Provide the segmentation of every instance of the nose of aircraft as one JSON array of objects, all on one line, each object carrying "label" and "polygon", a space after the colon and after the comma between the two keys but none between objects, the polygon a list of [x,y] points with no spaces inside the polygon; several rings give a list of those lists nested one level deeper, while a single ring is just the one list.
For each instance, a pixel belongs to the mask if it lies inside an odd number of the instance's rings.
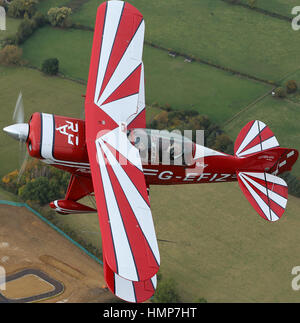
[{"label": "nose of aircraft", "polygon": [[19,141],[19,140],[26,141],[28,137],[29,131],[29,127],[28,123],[17,123],[3,128],[3,131],[13,138]]}]

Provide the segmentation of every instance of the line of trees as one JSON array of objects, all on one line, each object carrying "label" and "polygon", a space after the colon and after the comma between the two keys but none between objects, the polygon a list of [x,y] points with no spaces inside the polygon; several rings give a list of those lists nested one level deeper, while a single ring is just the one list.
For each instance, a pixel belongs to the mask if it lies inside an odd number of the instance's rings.
[{"label": "line of trees", "polygon": [[[233,142],[220,126],[213,122],[206,116],[202,115],[198,112],[194,110],[173,110],[167,103],[165,107],[160,107],[162,111],[157,115],[152,120],[147,127],[160,130],[167,129],[170,131],[175,130],[179,130],[183,133],[185,129],[193,130],[193,141],[196,141],[196,130],[204,130],[205,132],[204,144],[208,147],[228,154],[233,154]],[[154,105],[159,108],[158,104]]]},{"label": "line of trees", "polygon": [[298,85],[296,81],[294,80],[288,80],[284,85],[284,86],[279,87],[275,89],[274,93],[275,97],[282,98],[288,97],[287,96],[288,94],[292,94],[297,92],[298,90]]},{"label": "line of trees", "polygon": [[[47,15],[40,13],[37,9],[38,0],[13,0],[9,6],[4,0],[0,0],[0,6],[2,3],[7,12],[8,16],[16,18],[23,18],[22,22],[19,25],[15,35],[10,35],[1,41],[2,48],[0,51],[0,61],[2,65],[25,65],[26,63],[22,58],[22,49],[18,46],[23,43],[38,29],[48,24],[49,24],[55,27],[66,28],[73,26],[72,25],[71,17],[72,11],[69,7],[53,8],[49,9]],[[55,75],[59,72],[59,63],[57,58],[45,59],[40,69],[46,74]]]},{"label": "line of trees", "polygon": [[15,194],[23,200],[29,203],[33,203],[39,206],[43,206],[53,200],[64,196],[67,188],[70,176],[67,172],[62,171],[56,168],[43,165],[39,160],[34,159],[27,163],[26,169],[20,178],[19,175],[19,171],[16,170],[6,175],[2,178],[1,185],[7,190]]},{"label": "line of trees", "polygon": [[0,6],[2,2],[7,12],[7,16],[15,18],[23,18],[23,20],[20,24],[17,31],[16,35],[9,36],[5,38],[2,42],[2,47],[5,47],[7,45],[19,45],[21,44],[34,33],[35,30],[42,27],[46,24],[49,24],[55,27],[68,28],[72,26],[71,14],[73,10],[67,7],[54,8],[50,8],[46,16],[38,11],[38,0],[14,0],[8,5],[4,0],[0,0]]},{"label": "line of trees", "polygon": [[[154,303],[182,303],[181,298],[179,295],[179,291],[178,286],[176,282],[173,278],[169,277],[167,278],[163,278],[163,275],[159,272],[157,275],[157,279],[158,285],[157,289],[152,299],[153,304]],[[206,299],[202,297],[198,297],[194,302],[195,303],[207,303]]]},{"label": "line of trees", "polygon": [[153,303],[180,303],[181,301],[177,289],[178,288],[175,280],[171,278],[169,278],[163,279],[162,273],[158,273],[157,276],[158,286],[156,291],[152,300]]}]

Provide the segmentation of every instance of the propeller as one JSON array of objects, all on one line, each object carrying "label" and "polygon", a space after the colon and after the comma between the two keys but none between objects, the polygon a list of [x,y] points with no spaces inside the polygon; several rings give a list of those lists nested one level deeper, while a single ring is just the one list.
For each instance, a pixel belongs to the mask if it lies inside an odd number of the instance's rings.
[{"label": "propeller", "polygon": [[20,123],[24,123],[24,108],[22,94],[20,91],[16,104],[14,111],[13,118],[13,120],[14,122],[19,124]]},{"label": "propeller", "polygon": [[14,124],[4,128],[3,131],[15,139],[19,141],[19,172],[17,182],[19,182],[26,168],[27,163],[29,155],[26,147],[26,143],[29,133],[29,127],[28,123],[24,123],[24,108],[22,94],[20,91],[14,110],[13,117]]}]

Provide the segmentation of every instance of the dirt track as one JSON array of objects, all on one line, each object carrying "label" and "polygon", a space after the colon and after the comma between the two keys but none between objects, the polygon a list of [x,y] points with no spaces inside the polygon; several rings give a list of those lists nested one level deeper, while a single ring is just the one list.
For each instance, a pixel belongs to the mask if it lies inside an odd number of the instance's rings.
[{"label": "dirt track", "polygon": [[0,205],[0,264],[5,270],[8,276],[24,269],[36,269],[42,271],[57,281],[62,282],[65,288],[63,293],[53,298],[43,301],[46,302],[109,302],[115,300],[114,296],[109,292],[102,288],[105,284],[102,267],[77,247],[38,218],[25,208]]}]

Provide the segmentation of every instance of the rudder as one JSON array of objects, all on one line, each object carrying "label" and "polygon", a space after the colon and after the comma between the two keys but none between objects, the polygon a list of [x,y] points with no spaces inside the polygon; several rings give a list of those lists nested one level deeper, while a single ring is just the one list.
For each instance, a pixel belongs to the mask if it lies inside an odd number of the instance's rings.
[{"label": "rudder", "polygon": [[248,123],[241,131],[238,136],[235,142],[234,151],[235,156],[242,158],[246,157],[254,153],[258,153],[258,152],[272,148],[279,147],[279,143],[273,133],[270,129],[266,124],[262,122],[257,120],[253,120]]}]

